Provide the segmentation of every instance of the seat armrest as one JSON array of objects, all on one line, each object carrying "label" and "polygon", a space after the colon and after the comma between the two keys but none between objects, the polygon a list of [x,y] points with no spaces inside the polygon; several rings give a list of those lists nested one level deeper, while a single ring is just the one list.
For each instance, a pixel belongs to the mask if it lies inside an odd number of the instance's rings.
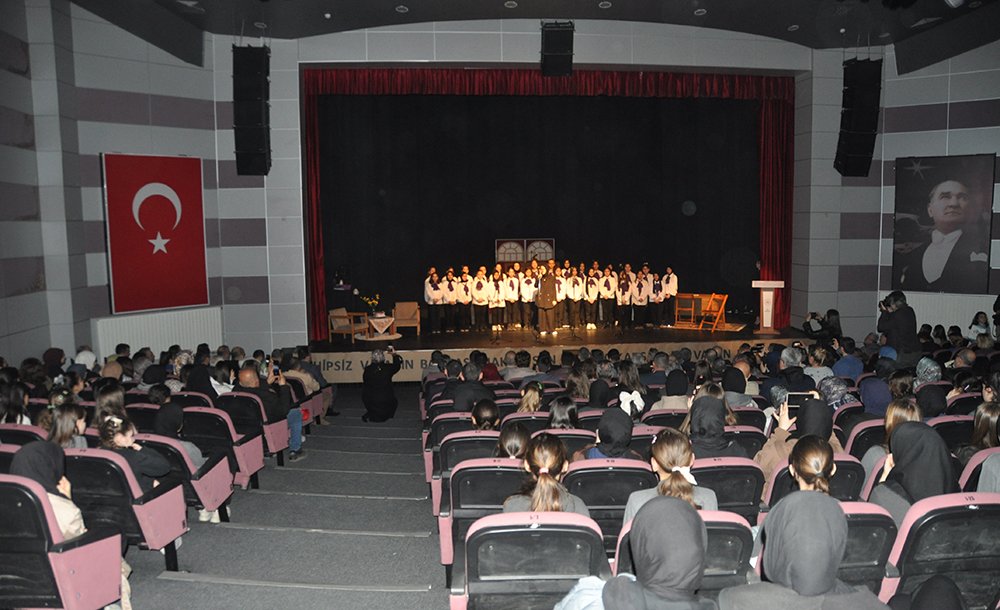
[{"label": "seat armrest", "polygon": [[900,578],[900,574],[898,568],[893,564],[887,562],[885,566],[885,577],[893,579]]},{"label": "seat armrest", "polygon": [[453,561],[451,568],[451,584],[450,591],[452,595],[459,596],[463,595],[467,592],[466,573],[466,555],[465,540],[454,541],[455,547]]},{"label": "seat armrest", "polygon": [[206,461],[196,472],[191,475],[191,480],[198,480],[213,469],[221,461],[226,458],[225,454],[216,453],[209,456]]},{"label": "seat armrest", "polygon": [[250,441],[262,435],[264,430],[258,430],[258,431],[251,433],[244,434],[240,439],[234,441],[234,446],[241,446]]},{"label": "seat armrest", "polygon": [[451,513],[450,498],[450,477],[441,480],[441,494],[439,502],[439,517],[447,517]]},{"label": "seat armrest", "polygon": [[97,541],[113,537],[120,537],[120,533],[117,529],[105,527],[99,527],[87,530],[84,534],[51,546],[48,552],[61,553],[77,549]]},{"label": "seat armrest", "polygon": [[179,481],[172,483],[162,483],[145,493],[140,497],[133,500],[133,505],[143,505],[152,501],[164,495],[180,485]]}]

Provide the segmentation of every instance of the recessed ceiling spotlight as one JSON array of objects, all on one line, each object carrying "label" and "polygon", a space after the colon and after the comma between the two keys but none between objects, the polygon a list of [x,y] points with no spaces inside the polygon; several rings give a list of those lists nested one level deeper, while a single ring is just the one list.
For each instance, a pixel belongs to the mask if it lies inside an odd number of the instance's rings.
[{"label": "recessed ceiling spotlight", "polygon": [[694,15],[697,16],[703,16],[707,14],[707,9],[701,8],[699,8],[694,11]]},{"label": "recessed ceiling spotlight", "polygon": [[886,39],[890,38],[892,34],[889,32],[883,32],[878,35],[878,37],[882,39]]},{"label": "recessed ceiling spotlight", "polygon": [[328,20],[332,18],[332,14],[328,12],[327,12],[323,14],[324,19],[326,19]]},{"label": "recessed ceiling spotlight", "polygon": [[409,12],[409,8],[405,5],[399,5],[394,8],[397,13],[404,14]]},{"label": "recessed ceiling spotlight", "polygon": [[601,9],[608,9],[612,7],[612,2],[611,2],[607,0],[604,0],[598,3],[598,7]]},{"label": "recessed ceiling spotlight", "polygon": [[795,24],[793,24],[788,26],[787,31],[792,32],[798,31],[799,29],[799,25]]},{"label": "recessed ceiling spotlight", "polygon": [[258,29],[263,30],[267,29],[267,24],[263,22],[258,21],[253,23],[253,26]]},{"label": "recessed ceiling spotlight", "polygon": [[513,9],[518,7],[518,3],[514,0],[506,0],[508,1],[504,2],[504,7],[509,9]]}]

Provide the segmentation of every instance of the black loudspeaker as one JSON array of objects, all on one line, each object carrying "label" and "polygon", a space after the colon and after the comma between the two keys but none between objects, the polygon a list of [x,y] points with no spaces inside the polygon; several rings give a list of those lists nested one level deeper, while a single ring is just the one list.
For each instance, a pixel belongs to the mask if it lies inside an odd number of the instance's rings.
[{"label": "black loudspeaker", "polygon": [[575,28],[574,22],[551,22],[542,24],[541,33],[541,69],[543,76],[567,76],[572,74],[573,58],[573,39]]},{"label": "black loudspeaker", "polygon": [[269,101],[269,48],[265,46],[259,47],[243,47],[233,46],[233,121],[237,174],[242,175],[268,175],[271,165]]},{"label": "black loudspeaker", "polygon": [[844,76],[840,133],[834,163],[835,169],[843,176],[868,176],[871,164],[878,126],[882,70],[882,60],[853,59],[843,62]]}]

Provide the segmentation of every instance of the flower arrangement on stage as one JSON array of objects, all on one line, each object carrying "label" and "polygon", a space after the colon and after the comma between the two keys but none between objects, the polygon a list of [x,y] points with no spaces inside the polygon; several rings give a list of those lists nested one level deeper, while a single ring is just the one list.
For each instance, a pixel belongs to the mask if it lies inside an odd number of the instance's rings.
[{"label": "flower arrangement on stage", "polygon": [[375,295],[371,296],[359,295],[360,300],[364,302],[368,307],[370,311],[374,314],[380,302],[380,294],[376,293]]}]

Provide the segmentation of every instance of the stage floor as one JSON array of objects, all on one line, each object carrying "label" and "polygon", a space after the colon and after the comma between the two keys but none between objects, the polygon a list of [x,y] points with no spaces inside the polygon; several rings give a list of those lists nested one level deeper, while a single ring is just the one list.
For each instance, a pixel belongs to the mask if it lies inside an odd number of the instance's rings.
[{"label": "stage floor", "polygon": [[465,361],[473,350],[480,350],[486,353],[488,359],[500,366],[506,351],[524,349],[534,357],[542,350],[547,350],[558,360],[563,350],[574,350],[582,346],[607,350],[615,348],[626,354],[654,349],[669,352],[685,347],[690,348],[696,360],[705,349],[718,346],[726,357],[736,353],[741,343],[766,343],[774,341],[785,344],[805,336],[800,330],[788,329],[777,335],[757,336],[749,326],[738,332],[715,332],[680,329],[633,329],[620,332],[611,329],[578,331],[575,335],[567,329],[542,337],[529,330],[517,330],[488,333],[483,332],[424,334],[418,337],[409,328],[404,336],[391,341],[351,341],[346,338],[330,342],[314,342],[311,346],[314,362],[319,365],[325,377],[332,383],[360,383],[372,349],[393,345],[402,359],[401,369],[393,379],[397,381],[419,381],[433,350],[442,350],[450,357]]}]

